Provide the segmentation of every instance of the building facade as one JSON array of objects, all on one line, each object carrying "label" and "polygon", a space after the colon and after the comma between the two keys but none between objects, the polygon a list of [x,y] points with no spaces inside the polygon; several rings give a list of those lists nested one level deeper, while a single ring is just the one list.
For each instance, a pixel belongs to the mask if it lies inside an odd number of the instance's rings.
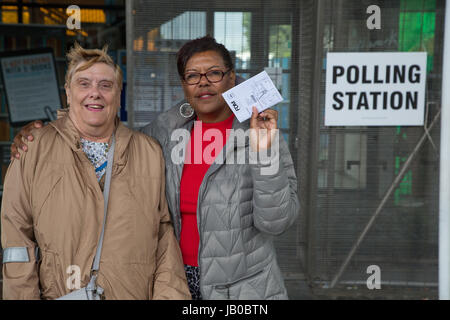
[{"label": "building facade", "polygon": [[[176,68],[175,53],[186,41],[209,34],[225,45],[232,53],[238,75],[248,78],[264,70],[270,73],[284,100],[275,107],[279,114],[279,126],[290,148],[299,181],[298,192],[301,203],[300,218],[287,232],[275,239],[278,257],[291,299],[340,298],[438,298],[439,169],[440,121],[444,14],[445,0],[279,0],[218,1],[214,0],[41,1],[37,3],[23,0],[0,5],[0,52],[49,46],[54,48],[61,80],[65,70],[64,52],[77,40],[86,47],[99,47],[109,43],[111,52],[126,73],[120,117],[132,128],[139,128],[184,98]],[[327,55],[331,52],[427,52],[424,126],[325,126],[325,103]],[[17,129],[8,125],[8,111],[1,84],[0,141],[3,176],[9,161],[9,145]],[[82,29],[76,31],[66,30],[66,6],[77,4],[82,8]]]},{"label": "building facade", "polygon": [[[301,283],[309,284],[315,297],[414,297],[437,298],[438,271],[439,118],[441,85],[443,23],[445,2],[437,0],[360,1],[353,0],[215,1],[153,1],[127,1],[127,59],[134,69],[128,69],[128,124],[138,128],[183,98],[176,69],[175,54],[179,47],[188,40],[209,34],[225,45],[233,54],[238,75],[247,78],[264,70],[277,74],[276,82],[284,100],[274,108],[279,112],[279,125],[293,156],[299,180],[299,193],[301,201],[301,217],[291,229],[276,240],[280,263],[292,298],[304,298]],[[412,52],[427,51],[427,73],[424,126],[324,126],[327,52]],[[369,290],[367,283],[374,274],[379,269],[381,290]],[[380,28],[370,28],[377,21]],[[380,11],[373,11],[374,4]]]}]

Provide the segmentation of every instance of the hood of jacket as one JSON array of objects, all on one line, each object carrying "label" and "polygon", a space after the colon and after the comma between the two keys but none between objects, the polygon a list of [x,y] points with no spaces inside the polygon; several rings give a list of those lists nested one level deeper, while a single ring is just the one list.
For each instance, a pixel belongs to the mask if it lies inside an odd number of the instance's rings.
[{"label": "hood of jacket", "polygon": [[[50,123],[57,131],[74,152],[82,151],[80,141],[80,136],[78,131],[73,122],[69,116],[69,109],[62,109],[57,111],[58,119]],[[115,119],[115,127],[114,132],[117,142],[115,147],[114,160],[114,165],[125,165],[127,158],[126,153],[129,142],[132,136],[132,131],[122,124],[122,123],[117,116]]]}]

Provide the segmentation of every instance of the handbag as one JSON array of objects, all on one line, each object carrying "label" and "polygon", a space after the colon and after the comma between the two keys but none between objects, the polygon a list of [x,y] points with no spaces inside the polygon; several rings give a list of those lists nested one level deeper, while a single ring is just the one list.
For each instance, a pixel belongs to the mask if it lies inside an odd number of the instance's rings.
[{"label": "handbag", "polygon": [[102,229],[97,247],[95,256],[93,264],[91,270],[91,277],[89,282],[87,286],[74,291],[58,298],[55,300],[103,300],[104,296],[103,295],[104,290],[96,284],[96,281],[98,274],[100,259],[104,235],[108,204],[110,186],[112,169],[114,151],[115,147],[115,138],[113,134],[112,139],[112,144],[107,156],[107,166],[106,170],[105,183],[103,192],[104,198],[104,213]]}]

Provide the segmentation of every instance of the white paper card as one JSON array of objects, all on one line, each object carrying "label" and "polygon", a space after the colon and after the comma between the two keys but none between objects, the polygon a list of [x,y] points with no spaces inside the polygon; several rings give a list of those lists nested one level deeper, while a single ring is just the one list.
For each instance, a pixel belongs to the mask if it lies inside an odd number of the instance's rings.
[{"label": "white paper card", "polygon": [[284,100],[265,70],[222,94],[225,100],[239,121],[242,122],[250,118],[252,114],[252,107],[254,106],[261,112]]}]

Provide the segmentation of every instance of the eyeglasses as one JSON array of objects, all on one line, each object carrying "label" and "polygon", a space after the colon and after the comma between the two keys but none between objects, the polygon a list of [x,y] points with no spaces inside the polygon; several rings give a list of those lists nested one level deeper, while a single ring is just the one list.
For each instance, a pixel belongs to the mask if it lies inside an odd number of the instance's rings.
[{"label": "eyeglasses", "polygon": [[95,84],[91,81],[86,79],[80,79],[76,81],[75,82],[75,86],[79,88],[81,90],[90,90],[93,86],[97,86],[97,89],[101,91],[111,91],[114,87],[114,83],[111,81],[107,80],[103,80]]},{"label": "eyeglasses", "polygon": [[195,85],[199,83],[200,83],[202,76],[206,76],[205,77],[209,82],[213,83],[220,82],[226,74],[232,70],[232,69],[227,70],[229,71],[224,72],[220,70],[213,70],[209,71],[206,73],[187,73],[183,76],[183,80],[189,85]]}]

